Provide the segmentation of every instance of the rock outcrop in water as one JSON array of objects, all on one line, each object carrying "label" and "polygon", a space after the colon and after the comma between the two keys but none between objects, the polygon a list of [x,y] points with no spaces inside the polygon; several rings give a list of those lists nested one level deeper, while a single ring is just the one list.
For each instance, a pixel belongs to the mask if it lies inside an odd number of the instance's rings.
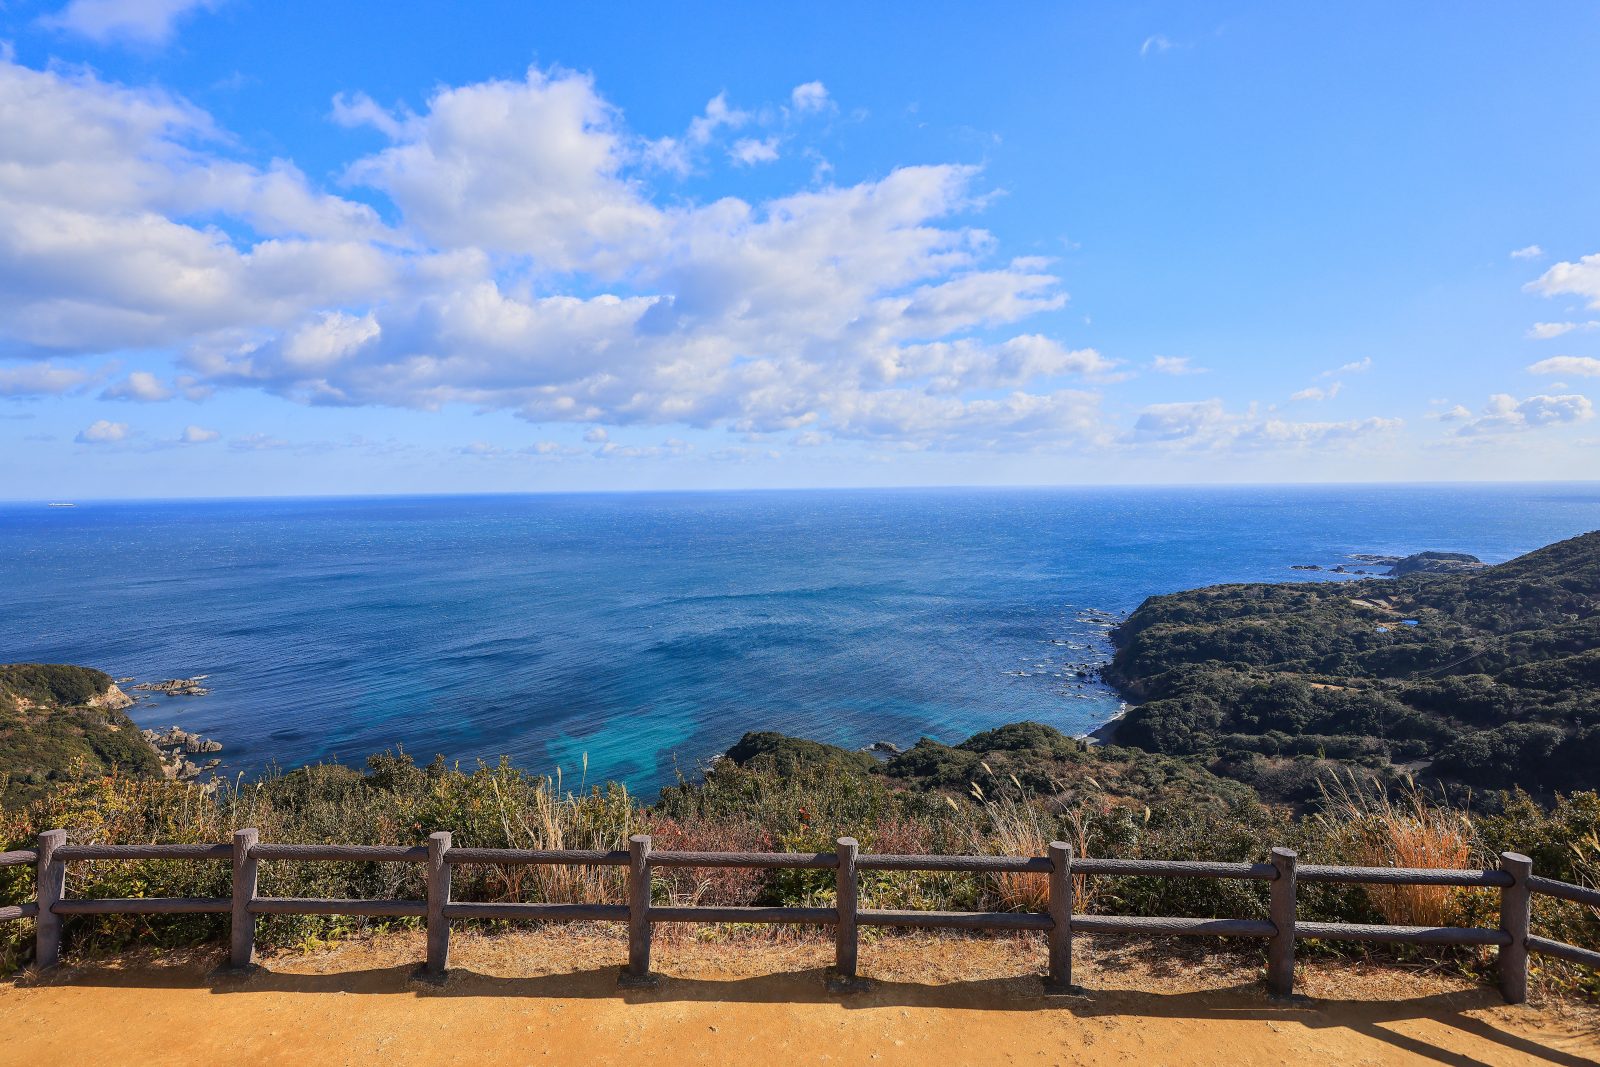
[{"label": "rock outcrop in water", "polygon": [[201,765],[189,760],[189,756],[220,752],[223,747],[221,743],[184,730],[175,725],[163,732],[147,729],[142,731],[142,736],[158,752],[164,776],[182,781],[193,780],[215,769],[222,761],[214,757]]},{"label": "rock outcrop in water", "polygon": [[1454,552],[1424,551],[1396,560],[1387,572],[1388,576],[1397,577],[1415,573],[1460,574],[1474,573],[1489,567],[1474,555]]},{"label": "rock outcrop in water", "polygon": [[144,682],[131,687],[137,691],[157,692],[172,696],[206,696],[211,691],[200,684],[208,678],[206,674],[183,679],[174,679],[157,682]]}]

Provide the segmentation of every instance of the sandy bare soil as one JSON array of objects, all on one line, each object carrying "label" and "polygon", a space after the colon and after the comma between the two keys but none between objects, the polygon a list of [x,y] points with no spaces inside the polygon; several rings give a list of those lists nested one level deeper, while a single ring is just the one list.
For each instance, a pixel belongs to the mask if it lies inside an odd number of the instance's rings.
[{"label": "sandy bare soil", "polygon": [[45,981],[0,985],[0,1064],[539,1064],[1101,1064],[1374,1064],[1426,1062],[1451,1064],[1600,1063],[1600,1017],[1588,1009],[1558,1004],[1508,1009],[1491,989],[1440,976],[1355,965],[1303,967],[1304,1000],[1269,1002],[1257,968],[1244,961],[1087,941],[1078,946],[1078,972],[1085,998],[1044,999],[1034,973],[1042,962],[1037,941],[891,937],[862,945],[862,971],[874,978],[869,992],[845,996],[827,993],[821,977],[831,947],[815,937],[706,939],[689,933],[657,943],[656,961],[665,978],[657,990],[620,992],[615,978],[626,946],[615,934],[545,931],[491,937],[457,936],[450,979],[442,988],[412,981],[421,939],[397,934],[307,954],[278,954],[244,980],[212,977],[215,956],[156,957],[70,966]]}]

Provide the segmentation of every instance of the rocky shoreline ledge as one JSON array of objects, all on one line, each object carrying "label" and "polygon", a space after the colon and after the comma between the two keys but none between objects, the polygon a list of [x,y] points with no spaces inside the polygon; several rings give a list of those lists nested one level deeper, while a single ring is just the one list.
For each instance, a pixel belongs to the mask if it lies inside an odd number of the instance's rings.
[{"label": "rocky shoreline ledge", "polygon": [[[224,748],[221,743],[184,730],[174,724],[164,732],[148,729],[141,730],[141,735],[156,751],[164,776],[181,781],[192,781],[205,774],[212,773],[221,765],[221,759],[214,757],[199,765],[188,757],[219,752]],[[216,785],[214,776],[210,781],[202,784],[212,788]]]},{"label": "rocky shoreline ledge", "polygon": [[[214,774],[223,761],[217,756],[199,762],[191,757],[208,756],[223,750],[222,743],[184,729],[177,725],[171,725],[164,731],[146,728],[140,731],[142,738],[155,752],[165,778],[185,782],[191,782],[210,790],[219,784]],[[138,683],[130,686],[131,690],[143,693],[157,693],[167,696],[206,696],[211,691],[201,684],[210,676],[203,674],[189,677]],[[119,707],[133,706],[137,699],[129,697],[113,684],[106,695],[114,694],[126,702]],[[133,681],[129,678],[118,681]]]}]

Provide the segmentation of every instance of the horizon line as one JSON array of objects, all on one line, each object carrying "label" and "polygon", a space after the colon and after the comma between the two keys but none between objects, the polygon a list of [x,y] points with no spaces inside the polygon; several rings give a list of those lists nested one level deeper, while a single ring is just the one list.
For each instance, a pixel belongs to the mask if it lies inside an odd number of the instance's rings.
[{"label": "horizon line", "polygon": [[727,495],[758,493],[818,493],[995,491],[1194,490],[1488,487],[1589,486],[1600,488],[1600,479],[1552,479],[1488,480],[1458,479],[1454,480],[1332,481],[1306,482],[1262,481],[1215,482],[1039,483],[888,485],[850,485],[583,489],[528,489],[472,491],[416,490],[385,492],[316,492],[237,495],[78,497],[67,495],[31,498],[0,498],[0,506],[104,504],[127,503],[204,503],[313,500],[455,499],[548,496],[606,496]]}]

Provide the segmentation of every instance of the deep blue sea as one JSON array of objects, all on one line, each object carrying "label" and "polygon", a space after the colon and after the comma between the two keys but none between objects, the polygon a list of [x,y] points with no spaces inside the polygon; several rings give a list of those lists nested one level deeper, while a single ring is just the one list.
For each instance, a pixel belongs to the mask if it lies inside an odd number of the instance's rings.
[{"label": "deep blue sea", "polygon": [[1025,717],[1083,734],[1117,711],[1116,695],[1076,675],[1106,658],[1105,613],[1125,613],[1150,594],[1239,580],[1326,580],[1290,565],[1348,563],[1348,553],[1459,549],[1493,562],[1600,526],[1600,484],[1503,487],[1409,487],[816,491],[493,496],[0,505],[0,661],[73,662],[144,680],[208,674],[211,696],[144,699],[131,713],[142,726],[179,724],[223,741],[230,772],[328,759],[353,763],[395,744],[425,761],[436,753],[467,763],[506,754],[524,768],[576,778],[586,753],[589,781],[613,777],[648,795],[753,729],[772,729],[854,747],[882,739],[906,745],[925,735],[948,741]]}]

